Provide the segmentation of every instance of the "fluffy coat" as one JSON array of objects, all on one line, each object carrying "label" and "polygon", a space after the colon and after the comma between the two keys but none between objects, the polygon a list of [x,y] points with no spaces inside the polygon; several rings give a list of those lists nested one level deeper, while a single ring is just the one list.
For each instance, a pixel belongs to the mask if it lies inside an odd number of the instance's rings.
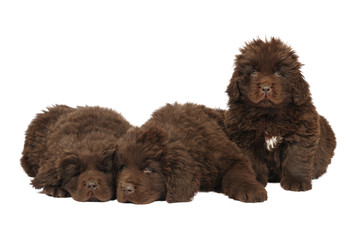
[{"label": "fluffy coat", "polygon": [[230,141],[225,133],[223,122],[224,111],[209,109],[202,105],[190,104],[177,104],[167,105],[154,112],[151,118],[142,127],[130,129],[119,141],[116,156],[116,162],[118,169],[116,180],[117,188],[117,198],[119,202],[130,202],[138,204],[144,204],[159,200],[165,200],[170,203],[191,201],[198,191],[214,191],[223,193],[234,199],[246,202],[261,202],[267,200],[267,193],[263,186],[256,181],[256,176],[247,158],[242,154],[237,145]]},{"label": "fluffy coat", "polygon": [[26,132],[26,136],[21,164],[26,173],[31,177],[35,177],[32,181],[32,185],[37,189],[43,188],[43,192],[54,197],[71,197],[78,201],[106,201],[114,198],[114,168],[113,161],[116,144],[117,139],[126,132],[130,125],[119,113],[109,109],[98,107],[83,107],[73,108],[63,105],[57,105],[37,115],[35,119],[31,122]]},{"label": "fluffy coat", "polygon": [[282,187],[287,190],[300,191],[305,191],[312,188],[311,180],[319,177],[325,173],[333,155],[336,144],[335,136],[327,120],[318,114],[312,100],[308,84],[304,79],[300,69],[302,64],[298,61],[298,57],[292,49],[278,39],[273,38],[268,41],[257,39],[247,44],[236,57],[234,73],[227,88],[229,110],[226,113],[225,120],[226,130],[231,140],[236,143],[249,158],[257,175],[257,180],[265,186],[268,181],[275,182],[280,182]]}]

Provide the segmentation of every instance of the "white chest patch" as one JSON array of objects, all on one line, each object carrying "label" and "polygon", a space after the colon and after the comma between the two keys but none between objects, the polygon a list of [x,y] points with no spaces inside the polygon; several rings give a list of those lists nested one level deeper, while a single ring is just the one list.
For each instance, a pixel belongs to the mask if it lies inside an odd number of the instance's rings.
[{"label": "white chest patch", "polygon": [[269,138],[265,137],[266,146],[269,151],[271,151],[276,148],[279,143],[280,143],[283,138],[280,136],[273,136]]}]

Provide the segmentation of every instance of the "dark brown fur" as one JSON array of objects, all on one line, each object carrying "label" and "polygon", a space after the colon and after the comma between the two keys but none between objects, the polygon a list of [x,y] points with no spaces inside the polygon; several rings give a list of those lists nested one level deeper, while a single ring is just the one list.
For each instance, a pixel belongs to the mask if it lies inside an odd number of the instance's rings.
[{"label": "dark brown fur", "polygon": [[[336,144],[335,136],[327,120],[318,114],[312,102],[308,84],[305,80],[300,70],[302,64],[298,61],[298,57],[293,50],[278,39],[273,38],[269,41],[255,40],[249,43],[241,50],[241,54],[236,56],[234,72],[227,90],[229,98],[229,109],[226,113],[225,122],[227,132],[232,141],[236,142],[243,152],[247,153],[257,174],[258,181],[265,185],[270,181],[280,182],[282,187],[287,190],[300,191],[312,189],[311,180],[320,176],[325,173],[333,155]],[[274,146],[267,149],[265,139],[278,138]]]},{"label": "dark brown fur", "polygon": [[121,115],[112,110],[98,107],[79,107],[75,109],[64,105],[57,105],[36,116],[29,126],[26,132],[26,137],[21,164],[25,171],[30,177],[34,177],[32,184],[35,188],[39,189],[43,188],[43,192],[54,197],[66,197],[70,196],[79,201],[106,201],[111,199],[115,195],[114,190],[114,175],[113,160],[117,139],[126,132],[130,125]]},{"label": "dark brown fur", "polygon": [[116,160],[119,170],[116,178],[117,190],[117,198],[119,202],[130,202],[138,204],[144,204],[159,200],[165,200],[169,202],[183,202],[190,201],[198,191],[214,191],[221,192],[234,199],[246,202],[259,202],[267,200],[267,193],[263,186],[256,181],[256,176],[247,158],[243,156],[237,145],[230,141],[224,131],[223,118],[225,113],[221,110],[213,110],[200,105],[190,104],[177,104],[171,105],[169,104],[153,113],[152,118],[139,128],[130,129],[120,140],[116,156]]}]

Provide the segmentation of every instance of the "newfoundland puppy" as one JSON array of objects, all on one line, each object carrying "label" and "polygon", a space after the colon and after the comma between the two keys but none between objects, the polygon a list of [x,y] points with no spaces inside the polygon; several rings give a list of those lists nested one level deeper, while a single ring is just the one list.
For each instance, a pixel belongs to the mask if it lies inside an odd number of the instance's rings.
[{"label": "newfoundland puppy", "polygon": [[79,107],[74,109],[64,105],[57,105],[37,115],[35,119],[31,122],[26,132],[26,136],[21,164],[26,173],[31,177],[35,177],[32,181],[32,185],[37,189],[43,188],[43,192],[54,197],[71,197],[78,201],[106,201],[111,199],[115,196],[114,187],[114,175],[113,160],[117,139],[126,132],[130,125],[120,114],[112,110],[98,107]]},{"label": "newfoundland puppy", "polygon": [[267,199],[266,189],[259,183],[248,159],[243,156],[237,145],[230,141],[226,134],[222,123],[224,115],[224,111],[210,109],[200,105],[190,104],[181,105],[177,103],[173,105],[168,104],[153,113],[152,118],[139,128],[132,128],[120,139],[115,159],[118,170],[116,178],[117,192],[117,201],[122,202],[131,202],[137,204],[146,204],[158,200],[165,200],[170,203],[191,201],[195,194],[199,191],[215,191],[224,193],[231,198],[245,202],[261,202]]},{"label": "newfoundland puppy", "polygon": [[306,191],[312,189],[311,180],[319,177],[325,173],[333,155],[336,144],[335,136],[327,120],[318,114],[312,102],[308,84],[304,79],[300,69],[302,64],[298,61],[298,57],[293,50],[278,39],[272,37],[269,41],[255,40],[247,44],[244,48],[240,49],[241,54],[236,56],[234,72],[227,89],[229,109],[226,113],[225,120],[226,129],[229,136],[249,158],[257,175],[257,180],[266,186],[267,182],[280,182],[282,187],[287,190],[298,191]]}]

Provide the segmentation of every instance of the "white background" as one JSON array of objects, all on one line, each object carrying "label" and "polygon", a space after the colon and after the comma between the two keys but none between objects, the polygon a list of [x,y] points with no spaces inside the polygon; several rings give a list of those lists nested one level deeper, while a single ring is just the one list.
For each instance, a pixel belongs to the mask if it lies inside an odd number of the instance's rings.
[{"label": "white background", "polygon": [[[0,239],[232,239],[360,239],[360,141],[359,113],[361,100],[360,69],[361,63],[360,8],[356,1],[171,1],[49,1],[21,1],[13,0],[0,2],[0,97],[1,111],[0,138],[1,142]],[[232,200],[221,194],[200,192],[191,203],[168,204],[164,202],[157,202],[147,205],[121,204],[115,201],[103,203],[80,203],[70,199],[54,199],[41,194],[29,185],[30,179],[21,168],[19,162],[23,146],[25,129],[36,114],[52,104],[83,105],[98,105],[119,110],[133,125],[140,125],[147,120],[153,111],[168,102],[194,102],[212,107],[227,108],[226,87],[232,74],[234,57],[245,42],[258,37],[277,36],[294,48],[304,64],[303,73],[310,85],[313,98],[319,113],[326,116],[336,133],[338,142],[335,156],[326,175],[313,182],[313,190],[301,193],[284,191],[279,184],[268,184],[268,201],[256,204],[248,204]]]}]

